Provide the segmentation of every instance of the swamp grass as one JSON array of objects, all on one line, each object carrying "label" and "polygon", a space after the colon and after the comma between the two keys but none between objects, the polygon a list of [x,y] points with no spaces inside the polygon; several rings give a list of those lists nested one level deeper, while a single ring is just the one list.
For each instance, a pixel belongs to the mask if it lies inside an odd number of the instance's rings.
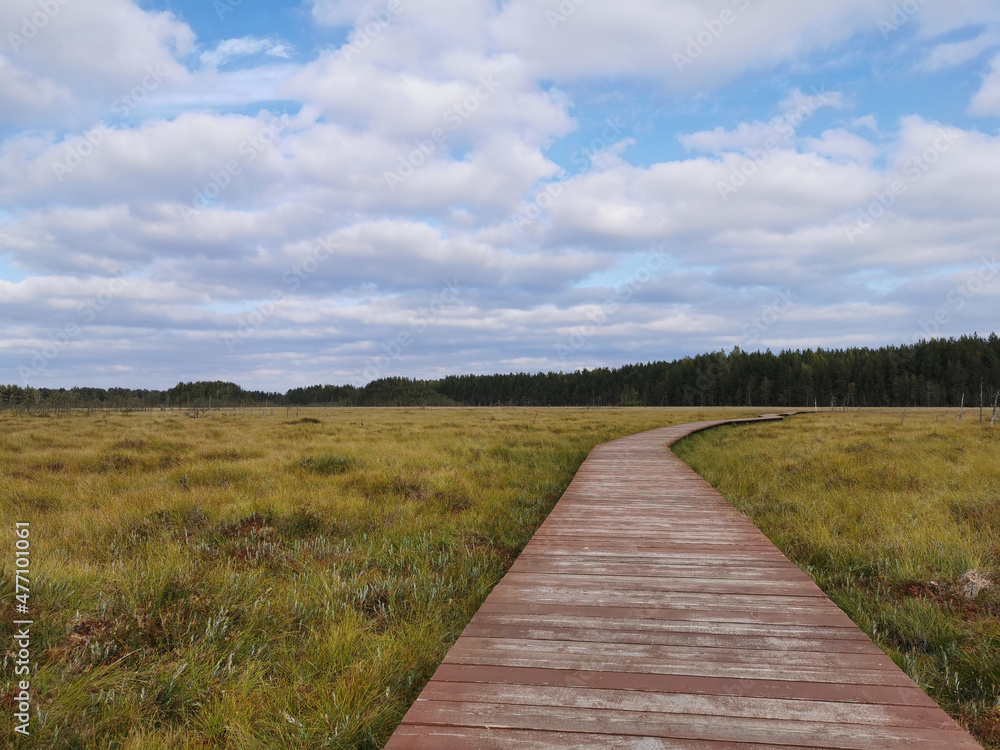
[{"label": "swamp grass", "polygon": [[[0,629],[0,638],[10,644],[14,615],[14,522],[31,522],[31,576],[33,735],[18,746],[49,749],[258,748],[378,748],[385,741],[457,636],[547,514],[594,444],[655,427],[703,419],[757,414],[747,409],[580,409],[328,409],[217,411],[194,418],[183,412],[0,415],[0,520]],[[0,658],[0,712],[13,715],[13,664],[9,651]]]}]

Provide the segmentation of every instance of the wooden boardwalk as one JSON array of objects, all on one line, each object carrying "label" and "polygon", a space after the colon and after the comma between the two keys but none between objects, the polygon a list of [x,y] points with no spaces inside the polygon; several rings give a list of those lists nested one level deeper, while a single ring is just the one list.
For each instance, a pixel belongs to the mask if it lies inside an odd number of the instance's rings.
[{"label": "wooden boardwalk", "polygon": [[595,447],[556,506],[509,571],[485,601],[385,747],[390,750],[456,748],[620,748],[629,750],[799,748],[935,748],[957,750],[981,747],[910,680],[887,656],[747,519],[666,448],[692,432],[724,422],[708,422],[658,429]]}]

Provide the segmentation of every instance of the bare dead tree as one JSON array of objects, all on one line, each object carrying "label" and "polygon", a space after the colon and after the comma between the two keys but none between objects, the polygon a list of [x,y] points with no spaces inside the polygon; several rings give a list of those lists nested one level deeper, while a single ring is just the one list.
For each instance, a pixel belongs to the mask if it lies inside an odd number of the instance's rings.
[{"label": "bare dead tree", "polygon": [[980,386],[980,393],[979,416],[979,421],[981,425],[983,422],[983,404],[984,406],[983,397],[983,380],[981,377]]}]

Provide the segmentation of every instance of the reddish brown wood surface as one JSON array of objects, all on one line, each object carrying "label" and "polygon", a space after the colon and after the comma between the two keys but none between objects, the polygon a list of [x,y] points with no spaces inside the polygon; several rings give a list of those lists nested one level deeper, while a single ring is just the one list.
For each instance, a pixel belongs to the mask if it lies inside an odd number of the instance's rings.
[{"label": "reddish brown wood surface", "polygon": [[929,748],[955,750],[981,747],[911,681],[889,658],[748,520],[667,449],[685,435],[724,422],[707,422],[658,429],[595,447],[546,521],[471,621],[385,747],[391,750],[454,748],[619,748],[623,750],[802,748]]}]

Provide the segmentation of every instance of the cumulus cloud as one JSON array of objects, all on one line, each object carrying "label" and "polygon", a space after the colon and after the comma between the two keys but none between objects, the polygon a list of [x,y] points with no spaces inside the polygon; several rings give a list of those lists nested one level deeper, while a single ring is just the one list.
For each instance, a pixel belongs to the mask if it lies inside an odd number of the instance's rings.
[{"label": "cumulus cloud", "polygon": [[981,87],[972,100],[969,107],[970,114],[985,116],[1000,114],[1000,54],[992,59],[989,72],[984,76]]},{"label": "cumulus cloud", "polygon": [[823,109],[829,107],[841,109],[845,106],[843,92],[820,92],[805,94],[799,89],[795,89],[778,105],[782,113],[767,122],[758,121],[741,123],[732,131],[719,127],[712,130],[681,135],[679,139],[686,149],[710,153],[720,153],[726,151],[743,151],[749,149],[759,149],[768,142],[784,145],[794,143],[797,129]]},{"label": "cumulus cloud", "polygon": [[13,109],[3,108],[4,117],[22,123],[37,123],[40,116],[63,121],[93,117],[94,113],[108,110],[115,98],[132,89],[153,69],[179,84],[188,79],[188,72],[179,59],[193,51],[195,37],[193,31],[170,12],[144,11],[128,0],[98,0],[86,3],[54,3],[44,9],[32,0],[11,0],[0,5],[0,28],[7,29],[7,62],[0,71],[0,80],[6,81],[5,89],[18,79],[29,80],[43,91],[61,91],[59,112],[51,111],[47,96]]},{"label": "cumulus cloud", "polygon": [[59,106],[64,106],[71,101],[70,91],[51,80],[37,77],[25,70],[17,68],[6,56],[0,54],[0,104],[5,112],[48,112]]},{"label": "cumulus cloud", "polygon": [[[514,0],[504,5],[492,28],[496,39],[531,60],[541,76],[635,75],[654,78],[673,89],[688,91],[703,85],[732,80],[753,70],[767,70],[783,62],[801,58],[812,51],[825,49],[855,34],[875,31],[879,21],[893,13],[893,0],[850,0],[833,4],[800,3],[793,0],[733,0],[722,4],[705,0],[683,0],[666,4],[650,0],[626,0],[610,5],[595,3],[536,3],[529,0]],[[914,24],[930,23],[932,19],[921,16]],[[984,5],[975,16],[989,13]],[[935,28],[943,24],[934,17]]]},{"label": "cumulus cloud", "polygon": [[312,0],[311,5],[312,16],[319,24],[329,26],[348,26],[374,16],[378,10],[388,10],[386,0]]},{"label": "cumulus cloud", "polygon": [[725,151],[741,151],[751,148],[758,148],[767,140],[787,143],[794,134],[794,129],[787,127],[783,128],[776,124],[756,122],[754,123],[740,123],[734,130],[727,130],[721,126],[709,131],[703,131],[679,136],[679,140],[686,149],[710,153],[719,153]]},{"label": "cumulus cloud", "polygon": [[217,44],[213,49],[202,53],[199,58],[203,66],[215,68],[237,58],[253,56],[259,54],[286,59],[290,57],[291,50],[286,44],[270,39],[251,36],[245,36],[238,38],[226,39]]},{"label": "cumulus cloud", "polygon": [[324,54],[287,84],[285,93],[310,103],[322,112],[383,134],[408,139],[428,136],[436,129],[447,131],[450,140],[465,140],[501,129],[515,129],[524,138],[538,144],[572,130],[572,121],[566,112],[566,103],[556,91],[543,91],[519,58],[510,55],[469,57],[460,55],[450,61],[438,63],[439,71],[417,73],[408,66],[378,64],[366,58],[350,59],[341,51]]},{"label": "cumulus cloud", "polygon": [[917,68],[924,71],[933,72],[958,66],[975,59],[987,50],[1000,44],[1000,35],[992,31],[986,31],[971,39],[959,42],[937,44],[922,62],[918,64]]},{"label": "cumulus cloud", "polygon": [[807,139],[804,145],[806,149],[819,154],[836,158],[839,157],[865,164],[870,164],[879,156],[880,152],[879,148],[869,141],[845,130],[835,129],[824,131],[820,137]]}]

